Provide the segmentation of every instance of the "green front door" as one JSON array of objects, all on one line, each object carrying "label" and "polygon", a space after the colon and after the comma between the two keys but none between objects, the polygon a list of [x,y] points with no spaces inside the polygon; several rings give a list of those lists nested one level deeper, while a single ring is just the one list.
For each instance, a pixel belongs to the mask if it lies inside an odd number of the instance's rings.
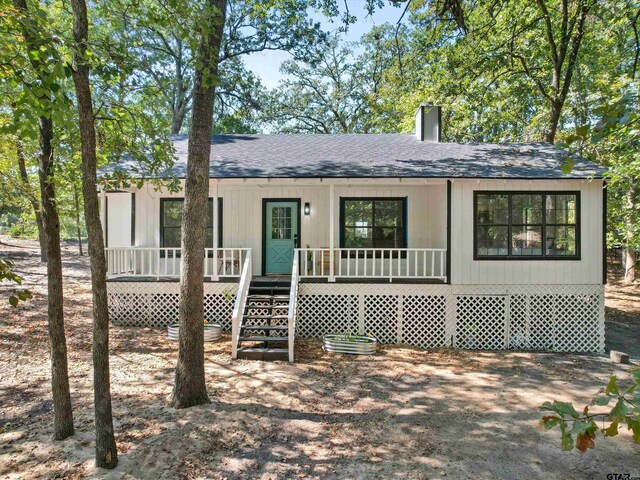
[{"label": "green front door", "polygon": [[266,208],[265,230],[264,234],[265,242],[265,274],[291,274],[294,249],[299,236],[298,227],[298,202],[289,202],[267,201]]}]

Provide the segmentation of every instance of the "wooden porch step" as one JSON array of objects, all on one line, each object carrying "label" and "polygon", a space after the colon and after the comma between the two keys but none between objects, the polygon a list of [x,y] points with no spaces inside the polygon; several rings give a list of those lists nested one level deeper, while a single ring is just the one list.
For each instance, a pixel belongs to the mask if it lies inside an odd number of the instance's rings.
[{"label": "wooden porch step", "polygon": [[264,319],[279,320],[286,320],[288,319],[288,315],[274,315],[265,314],[261,315],[245,315],[243,318],[246,320]]},{"label": "wooden porch step", "polygon": [[259,347],[242,347],[238,349],[238,352],[264,352],[269,351],[275,353],[288,353],[288,349],[286,348],[279,348]]},{"label": "wooden porch step", "polygon": [[243,325],[240,330],[254,330],[275,331],[286,331],[289,327],[285,325]]},{"label": "wooden porch step", "polygon": [[253,309],[254,310],[258,310],[263,309],[267,310],[280,309],[284,309],[288,308],[289,304],[271,305],[260,305],[249,304],[245,305],[245,310]]},{"label": "wooden porch step", "polygon": [[290,297],[288,296],[290,295],[274,295],[264,294],[260,294],[258,295],[248,295],[247,298],[248,301],[254,300],[261,301],[266,301],[270,300],[277,301],[288,301]]},{"label": "wooden porch step", "polygon": [[265,348],[243,347],[238,348],[238,358],[258,360],[287,360],[288,356],[288,348]]},{"label": "wooden porch step", "polygon": [[267,342],[282,341],[288,341],[289,337],[287,336],[240,336],[239,339],[241,341]]},{"label": "wooden porch step", "polygon": [[250,285],[249,290],[249,294],[251,295],[255,293],[264,292],[290,292],[290,286],[278,285],[269,286],[265,285],[265,286],[259,285],[261,286],[256,286]]},{"label": "wooden porch step", "polygon": [[[288,335],[288,315],[281,313],[287,311],[289,307],[291,285],[290,281],[257,281],[253,280],[249,286],[249,290],[240,326],[240,334],[237,345],[237,358],[268,360],[288,360],[289,348],[278,348],[283,345],[275,342],[280,342],[288,344],[291,340]],[[255,323],[267,322],[267,325],[259,325]],[[272,332],[281,336],[271,336]]]}]

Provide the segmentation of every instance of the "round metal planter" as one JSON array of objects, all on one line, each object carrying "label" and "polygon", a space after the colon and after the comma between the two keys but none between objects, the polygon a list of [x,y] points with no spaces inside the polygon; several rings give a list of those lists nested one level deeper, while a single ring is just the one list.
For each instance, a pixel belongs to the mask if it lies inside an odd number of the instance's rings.
[{"label": "round metal planter", "polygon": [[337,353],[341,353],[359,355],[371,355],[376,353],[377,347],[377,341],[374,337],[366,336],[347,335],[335,334],[332,334],[323,336],[323,349],[328,352]]},{"label": "round metal planter", "polygon": [[[220,324],[216,324],[204,323],[204,342],[218,340],[221,336],[222,328]],[[175,323],[168,326],[168,339],[176,341],[179,339],[179,324]]]}]

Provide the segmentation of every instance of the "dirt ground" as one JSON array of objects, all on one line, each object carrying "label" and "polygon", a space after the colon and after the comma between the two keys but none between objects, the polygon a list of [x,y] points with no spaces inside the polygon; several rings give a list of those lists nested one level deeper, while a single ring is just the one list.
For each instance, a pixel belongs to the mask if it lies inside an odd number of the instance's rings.
[{"label": "dirt ground", "polygon": [[[423,351],[407,347],[386,347],[374,358],[359,358],[323,353],[318,342],[296,342],[297,363],[230,360],[229,336],[206,346],[206,376],[211,404],[178,411],[167,406],[178,349],[160,329],[112,328],[111,382],[115,428],[121,463],[115,471],[96,470],[93,463],[90,289],[87,258],[77,258],[75,245],[65,245],[65,312],[76,435],[62,442],[52,441],[49,359],[46,323],[45,269],[39,264],[33,242],[1,239],[13,246],[0,245],[0,256],[13,258],[35,298],[14,309],[0,301],[0,478],[91,478],[156,479],[397,478],[606,479],[608,473],[626,473],[640,478],[640,448],[625,429],[617,439],[597,439],[596,448],[584,454],[560,452],[558,434],[535,429],[541,402],[554,399],[586,404],[613,372],[627,380],[630,367],[613,365],[603,356],[503,352]],[[636,366],[640,358],[640,286],[626,287],[613,282],[607,289],[607,346],[631,353]]]}]

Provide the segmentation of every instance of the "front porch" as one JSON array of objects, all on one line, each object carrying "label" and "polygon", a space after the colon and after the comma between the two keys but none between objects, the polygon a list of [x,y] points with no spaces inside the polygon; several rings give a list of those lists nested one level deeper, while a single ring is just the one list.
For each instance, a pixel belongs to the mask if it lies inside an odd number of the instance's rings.
[{"label": "front porch", "polygon": [[[297,274],[302,282],[365,282],[370,283],[385,282],[408,283],[447,283],[447,250],[439,248],[407,248],[403,249],[381,248],[295,248],[290,257],[290,264],[292,269],[294,257],[298,266]],[[180,277],[180,248],[142,247],[114,247],[105,249],[107,264],[107,279],[113,281],[178,281]],[[210,282],[237,282],[242,275],[242,266],[251,252],[252,248],[218,248],[205,250],[204,279]],[[289,278],[290,274],[266,276],[253,274],[252,278],[261,280]]]},{"label": "front porch", "polygon": [[[223,328],[231,331],[234,357],[240,352],[246,329],[265,330],[265,326],[280,330],[289,343],[289,360],[293,359],[293,339],[316,337],[331,333],[352,333],[373,335],[383,344],[407,344],[422,348],[452,347],[485,350],[517,349],[574,352],[601,352],[604,348],[604,293],[601,285],[453,285],[445,283],[447,270],[440,270],[444,253],[436,249],[393,251],[385,256],[384,251],[358,254],[337,250],[333,252],[333,280],[330,264],[326,266],[322,252],[317,249],[295,249],[291,277],[270,277],[275,283],[286,284],[286,291],[279,293],[283,298],[276,311],[256,312],[256,308],[267,307],[273,303],[252,304],[251,291],[256,279],[251,274],[252,253],[250,249],[229,250],[207,258],[209,275],[204,290],[205,320],[222,324]],[[178,320],[179,270],[140,270],[134,248],[127,253],[108,253],[111,277],[108,286],[110,318],[116,325],[162,327]],[[155,260],[144,265],[161,265],[168,257],[146,255]],[[157,281],[158,271],[166,275],[166,281]]]},{"label": "front porch", "polygon": [[[271,276],[261,280],[253,276],[252,248],[218,248],[205,250],[203,274],[208,281],[204,289],[205,320],[221,324],[226,329],[231,329],[234,359],[240,356],[263,358],[283,355],[293,362],[294,340],[297,333],[306,332],[312,335],[320,330],[352,332],[365,330],[364,313],[368,308],[361,297],[358,312],[363,311],[362,321],[352,325],[350,321],[344,322],[344,314],[349,311],[350,305],[342,305],[335,318],[328,322],[322,310],[332,309],[333,302],[343,303],[343,294],[329,293],[334,298],[321,304],[304,302],[300,313],[298,307],[304,282],[334,284],[342,281],[340,288],[346,292],[359,282],[368,282],[367,289],[376,296],[374,284],[398,282],[446,284],[447,249],[342,248],[324,249],[317,248],[293,249],[289,257],[290,275]],[[139,325],[141,320],[148,326],[173,323],[178,319],[179,286],[181,251],[176,248],[148,248],[120,247],[106,249],[109,285],[110,316],[114,323]],[[400,343],[407,343],[399,330],[393,337]],[[388,320],[383,319],[372,324],[374,331]],[[297,329],[297,320],[302,314],[307,320]],[[444,339],[445,330],[438,334],[437,344]],[[389,335],[383,334],[381,340],[388,342]],[[382,300],[388,301],[391,297],[383,294]],[[400,314],[393,314],[393,319],[400,319]]]}]

